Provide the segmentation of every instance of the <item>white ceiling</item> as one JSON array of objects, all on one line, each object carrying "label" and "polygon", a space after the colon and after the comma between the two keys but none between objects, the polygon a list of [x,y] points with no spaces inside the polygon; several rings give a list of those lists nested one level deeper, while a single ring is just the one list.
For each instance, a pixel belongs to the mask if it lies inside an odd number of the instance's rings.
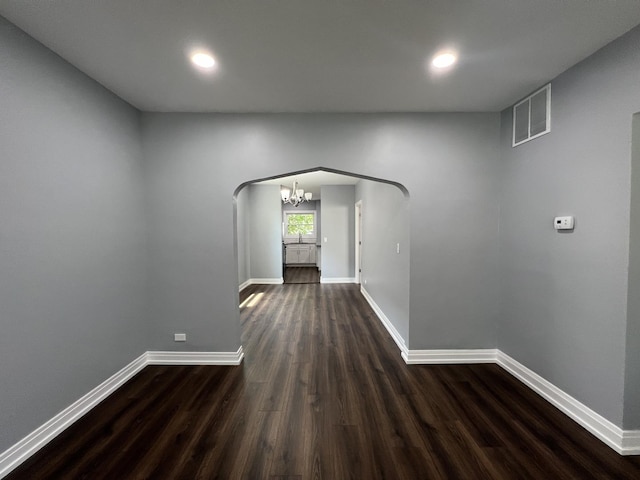
[{"label": "white ceiling", "polygon": [[[124,99],[143,111],[277,112],[466,111],[500,111],[614,39],[640,23],[639,0],[209,0],[0,0],[0,14]],[[433,76],[426,66],[432,53],[449,45],[460,51],[460,63],[448,75]],[[185,55],[194,47],[208,47],[218,59],[219,67],[215,74],[203,74],[192,69]]]},{"label": "white ceiling", "polygon": [[305,173],[258,182],[258,184],[285,186],[291,189],[294,180],[299,183],[298,188],[302,188],[306,192],[311,192],[313,201],[321,198],[321,186],[326,185],[355,185],[361,178],[320,170],[311,172]]}]

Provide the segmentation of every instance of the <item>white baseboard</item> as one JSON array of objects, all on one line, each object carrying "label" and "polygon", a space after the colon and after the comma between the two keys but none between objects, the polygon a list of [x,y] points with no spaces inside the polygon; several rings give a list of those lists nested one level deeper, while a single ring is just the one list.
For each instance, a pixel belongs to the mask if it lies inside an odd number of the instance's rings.
[{"label": "white baseboard", "polygon": [[284,278],[282,277],[276,278],[278,277],[274,278],[252,278],[250,279],[246,282],[245,283],[249,282],[247,286],[249,285],[260,284],[283,284],[284,282]]},{"label": "white baseboard", "polygon": [[244,356],[242,345],[236,352],[186,352],[164,351],[151,351],[147,352],[147,365],[240,365]]},{"label": "white baseboard", "polygon": [[8,449],[0,454],[0,478],[4,477],[28,458],[35,453],[121,386],[147,365],[147,358],[145,353],[120,370],[68,407],[63,410],[48,421]]},{"label": "white baseboard", "polygon": [[548,401],[621,455],[635,455],[640,454],[640,431],[623,430],[542,377],[532,371],[509,356],[498,350],[495,362]]},{"label": "white baseboard", "polygon": [[242,346],[235,352],[164,352],[152,351],[146,352],[127,365],[82,397],[8,449],[0,454],[0,479],[7,475],[27,459],[34,454],[120,387],[142,369],[148,365],[239,365],[242,361],[244,355]]},{"label": "white baseboard", "polygon": [[378,317],[383,325],[391,336],[400,350],[404,359],[408,351],[405,341],[391,322],[363,286],[361,286],[361,292],[363,296],[367,301]]},{"label": "white baseboard", "polygon": [[251,278],[247,280],[239,285],[239,292],[240,292],[251,285],[258,284],[284,284],[284,277],[279,278]]},{"label": "white baseboard", "polygon": [[621,451],[617,453],[619,453],[622,455],[640,455],[640,430],[624,430],[622,434]]},{"label": "white baseboard", "polygon": [[329,277],[329,278],[320,276],[320,283],[325,284],[352,283],[350,284],[357,283],[357,282],[355,277]]},{"label": "white baseboard", "polygon": [[402,357],[407,364],[462,364],[493,363],[497,364],[526,385],[591,433],[597,438],[621,455],[640,455],[640,430],[623,430],[608,420],[498,349],[446,349],[424,350],[409,350],[402,338],[386,316],[364,288],[361,288],[361,292],[400,349]]},{"label": "white baseboard", "polygon": [[438,349],[436,350],[409,350],[402,355],[407,364],[467,364],[490,363],[495,363],[497,350],[493,349]]},{"label": "white baseboard", "polygon": [[451,350],[444,349],[440,350],[410,350],[401,353],[407,364],[452,364],[475,363],[495,363],[526,385],[618,453],[622,455],[640,455],[640,430],[623,430],[562,390],[506,354],[497,349],[485,349]]},{"label": "white baseboard", "polygon": [[[640,455],[640,430],[623,430],[520,363],[499,350],[487,349],[461,350],[408,350],[401,336],[363,288],[363,295],[370,304],[400,349],[407,364],[484,363],[496,363],[525,384],[621,455]],[[239,365],[242,361],[244,354],[241,346],[236,352],[167,352],[151,351],[143,354],[11,447],[0,454],[0,478],[4,477],[126,382],[147,365]]]}]

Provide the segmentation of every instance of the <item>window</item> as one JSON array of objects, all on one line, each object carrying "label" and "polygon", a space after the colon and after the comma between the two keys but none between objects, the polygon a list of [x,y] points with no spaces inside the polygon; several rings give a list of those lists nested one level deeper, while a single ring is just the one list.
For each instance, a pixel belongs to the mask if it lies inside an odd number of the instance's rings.
[{"label": "window", "polygon": [[285,212],[284,217],[284,237],[292,237],[299,238],[300,236],[305,237],[315,237],[316,233],[315,222],[315,212],[311,211],[297,211],[293,212]]},{"label": "window", "polygon": [[514,147],[545,134],[550,132],[550,91],[551,85],[548,84],[528,97],[516,104],[513,108],[513,141],[512,146]]}]

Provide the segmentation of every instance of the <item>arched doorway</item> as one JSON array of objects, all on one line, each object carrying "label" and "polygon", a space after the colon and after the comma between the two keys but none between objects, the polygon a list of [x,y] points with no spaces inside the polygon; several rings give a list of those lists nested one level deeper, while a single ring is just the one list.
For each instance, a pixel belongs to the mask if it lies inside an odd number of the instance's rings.
[{"label": "arched doorway", "polygon": [[[324,180],[335,184],[321,185],[319,204],[316,210],[318,226],[316,239],[322,283],[360,283],[362,293],[390,332],[401,349],[408,342],[409,322],[409,272],[410,256],[409,233],[409,194],[404,186],[396,182],[338,170],[319,167],[314,169],[285,173],[271,177],[251,180],[240,185],[234,193],[235,246],[240,291],[250,285],[283,283],[283,221],[280,185],[289,186],[296,178],[302,187],[316,192],[311,180],[313,175],[324,175]],[[356,212],[361,213],[361,222],[357,228]]]}]

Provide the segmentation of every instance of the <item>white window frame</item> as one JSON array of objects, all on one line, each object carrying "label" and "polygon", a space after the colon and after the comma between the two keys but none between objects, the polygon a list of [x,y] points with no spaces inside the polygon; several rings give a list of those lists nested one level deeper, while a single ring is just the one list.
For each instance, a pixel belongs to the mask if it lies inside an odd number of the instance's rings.
[{"label": "white window frame", "polygon": [[[551,132],[551,118],[550,114],[551,106],[551,84],[550,82],[513,106],[512,113],[512,147],[515,147]],[[538,134],[531,136],[531,108],[530,106],[531,98],[546,90],[546,129]],[[524,139],[516,142],[516,108],[525,103],[529,103],[528,116],[528,136]]]},{"label": "white window frame", "polygon": [[302,238],[309,239],[315,239],[317,235],[317,212],[314,210],[294,210],[283,210],[283,239],[298,239],[300,235],[288,235],[288,215],[311,214],[313,215],[313,234],[302,235]]}]

